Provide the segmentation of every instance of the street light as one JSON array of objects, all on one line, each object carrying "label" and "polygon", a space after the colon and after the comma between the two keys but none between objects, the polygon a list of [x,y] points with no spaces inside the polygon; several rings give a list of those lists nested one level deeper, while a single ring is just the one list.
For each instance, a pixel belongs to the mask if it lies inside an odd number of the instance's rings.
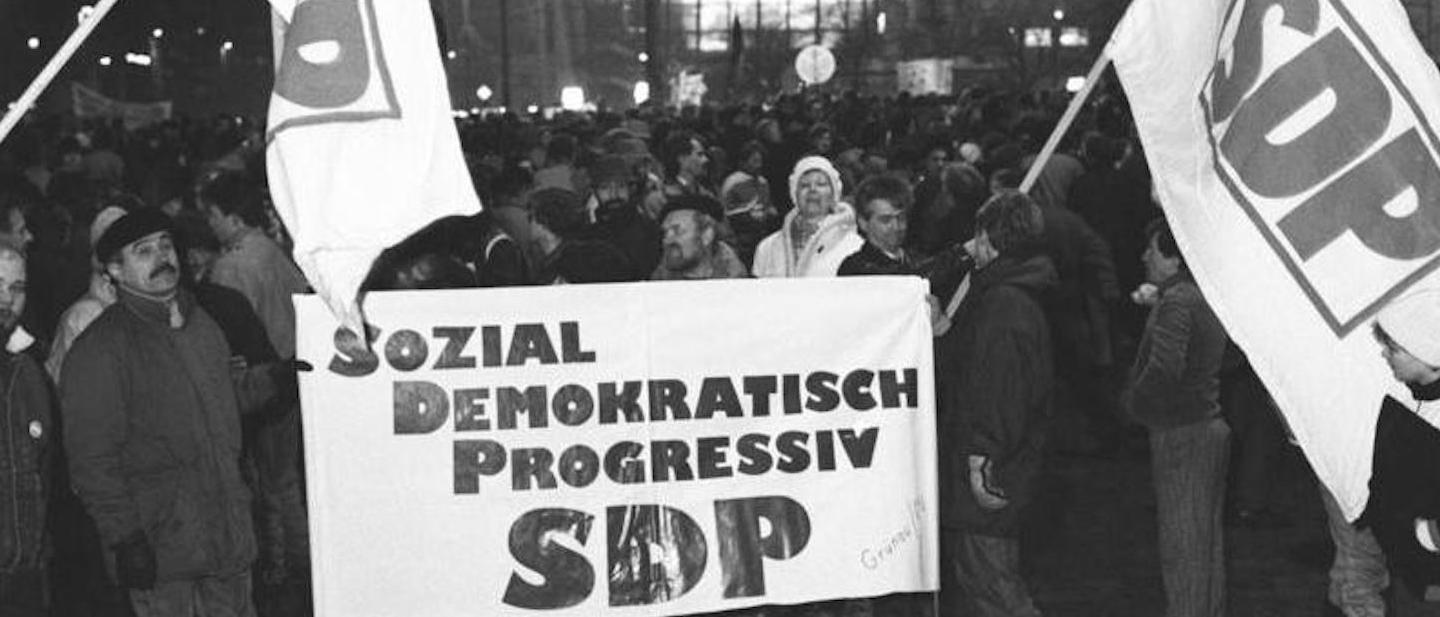
[{"label": "street light", "polygon": [[476,96],[482,103],[487,102],[493,97],[493,90],[487,85],[482,85],[476,89]]},{"label": "street light", "polygon": [[1055,21],[1063,21],[1065,18],[1065,11],[1061,8],[1056,8],[1053,13],[1053,17]]},{"label": "street light", "polygon": [[37,50],[40,48],[41,42],[38,37],[30,37],[27,41],[27,47],[31,50]]},{"label": "street light", "polygon": [[642,51],[637,56],[639,62],[644,63],[649,62],[649,54]]},{"label": "street light", "polygon": [[99,60],[99,65],[107,67],[112,65],[113,59],[109,56],[102,56]]},{"label": "street light", "polygon": [[152,37],[158,39],[163,38],[164,34],[164,30],[161,28],[155,28],[152,32]]},{"label": "street light", "polygon": [[446,54],[447,59],[451,60],[455,60],[458,56],[458,52],[454,50],[449,50]]},{"label": "street light", "polygon": [[130,53],[125,54],[125,61],[129,64],[140,66],[150,66],[153,64],[153,60],[152,56],[146,54]]}]

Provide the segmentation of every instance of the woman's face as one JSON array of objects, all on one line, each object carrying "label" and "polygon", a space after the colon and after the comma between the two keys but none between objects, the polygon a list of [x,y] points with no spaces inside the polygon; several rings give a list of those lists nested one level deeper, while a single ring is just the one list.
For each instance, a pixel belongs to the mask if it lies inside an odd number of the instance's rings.
[{"label": "woman's face", "polygon": [[811,170],[801,176],[797,184],[796,195],[796,205],[800,210],[801,214],[807,217],[817,217],[827,215],[833,210],[836,200],[834,188],[829,177],[825,172],[818,170]]},{"label": "woman's face", "polygon": [[1381,355],[1391,369],[1393,377],[1398,381],[1405,384],[1419,386],[1435,382],[1440,376],[1440,369],[1432,367],[1421,361],[1388,337],[1379,333],[1377,328],[1376,338],[1381,347]]}]

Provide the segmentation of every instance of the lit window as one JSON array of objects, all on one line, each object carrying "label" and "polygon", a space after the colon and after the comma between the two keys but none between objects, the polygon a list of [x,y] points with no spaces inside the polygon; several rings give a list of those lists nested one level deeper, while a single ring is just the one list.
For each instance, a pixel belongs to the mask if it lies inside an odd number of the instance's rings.
[{"label": "lit window", "polygon": [[1059,38],[1059,42],[1062,47],[1085,47],[1089,45],[1088,29],[1076,27],[1066,27],[1061,30]]},{"label": "lit window", "polygon": [[1051,29],[1047,28],[1027,28],[1025,31],[1024,41],[1025,47],[1032,48],[1047,48],[1053,46],[1052,33]]}]

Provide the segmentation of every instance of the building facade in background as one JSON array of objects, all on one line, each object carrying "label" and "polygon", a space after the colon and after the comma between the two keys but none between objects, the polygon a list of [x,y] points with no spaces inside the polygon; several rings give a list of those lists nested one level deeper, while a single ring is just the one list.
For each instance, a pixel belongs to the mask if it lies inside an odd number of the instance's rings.
[{"label": "building facade in background", "polygon": [[[430,0],[443,27],[452,98],[457,110],[496,105],[508,100],[514,108],[559,106],[563,88],[582,88],[586,100],[622,109],[633,104],[637,83],[653,78],[657,96],[671,85],[703,80],[709,101],[757,98],[800,86],[792,65],[798,49],[816,42],[833,50],[838,70],[826,87],[889,94],[897,89],[896,69],[900,62],[935,61],[954,73],[955,87],[977,82],[1001,82],[1020,87],[1058,87],[1087,69],[1127,5],[1127,0]],[[68,81],[77,81],[113,99],[138,102],[173,101],[178,112],[199,115],[219,113],[264,114],[274,68],[268,4],[262,0],[150,0],[120,3],[52,87],[44,101],[46,109],[61,111],[68,101]],[[96,0],[0,1],[0,105],[16,99],[75,26],[80,13]],[[1402,0],[1423,43],[1435,54],[1438,24],[1433,0]],[[654,26],[647,45],[647,23]]]}]

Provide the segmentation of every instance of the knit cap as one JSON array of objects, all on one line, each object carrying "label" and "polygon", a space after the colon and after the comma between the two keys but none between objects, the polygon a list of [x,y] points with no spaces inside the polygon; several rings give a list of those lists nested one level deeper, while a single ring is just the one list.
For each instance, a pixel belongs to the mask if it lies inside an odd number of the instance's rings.
[{"label": "knit cap", "polygon": [[807,156],[797,162],[788,180],[791,199],[798,203],[798,185],[800,178],[810,171],[822,171],[828,176],[833,187],[835,199],[838,202],[843,194],[843,186],[839,172],[829,160],[821,156]]},{"label": "knit cap", "polygon": [[90,244],[92,248],[97,246],[100,239],[113,223],[118,220],[126,214],[126,210],[117,206],[109,206],[98,213],[95,218],[90,227]]},{"label": "knit cap", "polygon": [[1377,317],[1377,323],[1397,344],[1420,361],[1431,367],[1440,367],[1440,289],[1434,288],[1419,291],[1397,299],[1382,309]]},{"label": "knit cap", "polygon": [[150,210],[142,210],[126,214],[115,221],[99,238],[95,246],[95,257],[102,263],[107,263],[118,253],[128,245],[147,236],[159,232],[172,230],[172,223],[168,216],[158,211]]}]

